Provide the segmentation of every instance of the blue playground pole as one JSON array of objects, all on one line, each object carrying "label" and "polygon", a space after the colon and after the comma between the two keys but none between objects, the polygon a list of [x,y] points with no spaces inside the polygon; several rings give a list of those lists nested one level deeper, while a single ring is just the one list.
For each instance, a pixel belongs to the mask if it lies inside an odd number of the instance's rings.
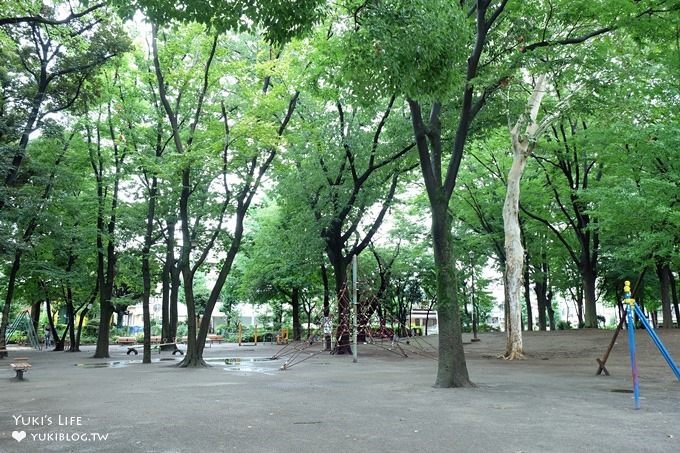
[{"label": "blue playground pole", "polygon": [[624,288],[624,301],[627,305],[626,311],[627,313],[627,327],[628,331],[630,352],[633,384],[634,390],[634,410],[640,410],[639,393],[639,377],[637,367],[635,345],[635,339],[633,311],[635,304],[634,299],[631,298],[630,285],[630,281],[625,281]]},{"label": "blue playground pole", "polygon": [[680,371],[662,342],[654,330],[649,323],[641,309],[636,305],[634,305],[635,312],[657,347],[663,356],[669,366],[674,373],[677,379],[680,380]]},{"label": "blue playground pole", "polygon": [[629,341],[633,382],[634,388],[635,409],[640,409],[639,396],[639,379],[636,360],[634,330],[635,330],[633,312],[637,313],[638,318],[645,328],[678,380],[680,380],[680,371],[667,350],[645,316],[640,307],[635,304],[635,300],[631,297],[630,286],[630,281],[624,281],[624,301],[627,305],[626,311],[627,317],[627,325],[629,336]]}]

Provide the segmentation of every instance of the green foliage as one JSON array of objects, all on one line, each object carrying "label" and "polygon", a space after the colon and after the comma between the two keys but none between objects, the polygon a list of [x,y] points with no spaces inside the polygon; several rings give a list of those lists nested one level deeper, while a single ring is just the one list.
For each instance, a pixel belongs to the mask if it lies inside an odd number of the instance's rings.
[{"label": "green foliage", "polygon": [[453,90],[460,88],[458,78],[465,64],[465,50],[471,38],[470,25],[465,16],[465,12],[458,4],[442,0],[396,0],[373,2],[345,1],[330,27],[331,33],[317,36],[314,42],[319,53],[313,57],[320,61],[315,79],[320,87],[329,83],[335,86],[346,87],[360,100],[370,102],[396,94],[424,100],[440,100]]},{"label": "green foliage", "polygon": [[491,326],[491,325],[485,323],[481,323],[478,327],[478,332],[484,333],[488,333],[499,332],[500,330],[499,328]]},{"label": "green foliage", "polygon": [[253,32],[263,28],[263,35],[269,42],[282,44],[308,32],[323,16],[326,4],[325,0],[296,0],[292,1],[270,0],[236,0],[226,1],[214,0],[210,1],[198,0],[112,0],[111,3],[117,5],[123,17],[132,18],[137,11],[141,11],[156,24],[169,24],[174,21],[203,23],[220,31]]},{"label": "green foliage", "polygon": [[556,326],[557,328],[557,330],[568,330],[572,329],[571,323],[569,321],[565,321],[562,320],[558,321]]},{"label": "green foliage", "polygon": [[[159,178],[158,209],[152,248],[152,285],[157,285],[165,255],[166,219],[176,218],[181,171],[191,167],[190,223],[195,240],[194,261],[217,230],[216,245],[193,282],[199,314],[211,293],[201,277],[220,265],[233,237],[233,215],[240,206],[237,197],[259,175],[254,163],[276,151],[266,199],[254,198],[261,209],[247,225],[246,244],[223,291],[224,313],[236,320],[235,305],[243,300],[270,303],[276,308],[274,323],[290,321],[283,307],[293,288],[300,289],[303,302],[313,312],[323,292],[319,269],[327,261],[330,242],[341,239],[340,254],[347,253],[371,226],[370,215],[385,205],[391,175],[414,167],[415,152],[389,160],[413,141],[404,95],[427,104],[441,99],[444,155],[455,137],[461,93],[470,88],[481,112],[472,121],[461,171],[451,203],[461,300],[470,301],[471,269],[475,269],[475,294],[480,305],[491,302],[479,273],[484,266],[503,266],[501,207],[508,168],[506,122],[524,108],[528,78],[544,72],[551,75],[551,94],[544,105],[548,111],[575,86],[584,86],[563,116],[539,143],[522,185],[523,229],[533,280],[548,273],[551,290],[577,301],[583,294],[578,258],[583,238],[598,236],[598,253],[590,255],[599,273],[599,300],[612,305],[620,299],[621,283],[663,262],[678,270],[680,175],[676,150],[680,149],[678,27],[677,2],[634,2],[628,1],[508,2],[498,21],[484,38],[479,71],[466,81],[467,62],[474,44],[474,13],[444,0],[343,1],[332,4],[318,0],[283,1],[273,0],[215,2],[151,0],[114,1],[128,18],[139,9],[161,25],[158,42],[159,58],[170,100],[180,121],[178,135],[188,151],[180,155],[158,100],[158,87],[150,56],[139,33],[132,52],[119,22],[103,9],[71,23],[59,25],[3,26],[0,35],[0,87],[0,175],[5,181],[16,155],[23,159],[15,186],[0,186],[4,209],[0,210],[0,274],[5,281],[16,252],[23,254],[10,320],[20,306],[49,296],[54,310],[63,308],[69,298],[77,306],[87,302],[96,285],[97,200],[90,159],[100,139],[105,217],[112,214],[113,177],[120,177],[122,193],[113,234],[99,231],[118,248],[114,302],[124,306],[139,299],[141,245],[151,178]],[[428,207],[423,188],[407,176],[400,184],[389,215],[391,231],[381,230],[374,243],[375,256],[362,253],[360,266],[373,293],[378,293],[381,273],[390,267],[382,308],[396,318],[401,304],[428,306],[436,299],[436,274],[431,256]],[[46,18],[62,17],[64,4],[15,0],[3,3],[0,19],[39,12]],[[639,298],[649,310],[659,306],[658,278],[648,270],[639,287]],[[283,114],[296,91],[301,91],[296,112],[282,137],[279,133]],[[36,36],[48,44],[49,65],[35,51]],[[371,162],[379,164],[358,192],[354,189]],[[582,43],[575,41],[603,28],[616,31]],[[375,129],[395,92],[390,114],[380,134]],[[82,341],[94,340],[97,319],[87,327]],[[214,38],[217,44],[210,73],[204,73]],[[41,88],[36,82],[43,67],[50,83]],[[42,101],[37,117],[31,121],[32,101]],[[25,128],[32,132],[26,144],[19,144]],[[589,218],[581,238],[572,233]],[[592,172],[587,185],[580,178],[587,169]],[[177,334],[186,336],[187,326],[181,323]],[[263,32],[267,43],[249,33]],[[542,224],[527,212],[549,220]]]},{"label": "green foliage", "polygon": [[187,335],[188,333],[188,327],[185,321],[183,321],[178,323],[177,328],[177,332],[176,330],[177,337],[183,337]]},{"label": "green foliage", "polygon": [[110,333],[110,338],[115,340],[119,337],[122,337],[129,336],[128,328],[126,327],[118,328],[120,327],[112,327],[110,330],[109,335]]}]

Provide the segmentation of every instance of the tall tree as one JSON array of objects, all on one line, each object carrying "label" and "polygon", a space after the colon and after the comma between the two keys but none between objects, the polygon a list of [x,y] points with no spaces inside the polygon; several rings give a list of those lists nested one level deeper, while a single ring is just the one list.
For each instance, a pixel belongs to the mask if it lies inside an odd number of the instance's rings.
[{"label": "tall tree", "polygon": [[513,157],[513,161],[507,179],[508,183],[503,213],[505,237],[506,264],[504,277],[509,311],[506,315],[506,331],[507,341],[505,358],[510,359],[523,358],[523,350],[521,330],[521,321],[520,298],[524,273],[524,248],[522,244],[518,212],[519,208],[520,183],[526,162],[542,131],[537,119],[542,100],[547,88],[546,76],[542,74],[537,79],[525,110],[520,116],[510,131]]},{"label": "tall tree", "polygon": [[[98,203],[97,216],[97,276],[99,292],[99,327],[97,343],[94,358],[109,358],[109,338],[111,319],[114,312],[112,301],[117,270],[118,253],[116,236],[118,224],[118,214],[125,163],[130,151],[120,132],[120,126],[113,123],[117,120],[112,113],[114,101],[111,91],[109,95],[94,113],[91,124],[85,126],[90,162],[96,184],[96,198]],[[117,77],[115,70],[111,79],[103,79],[109,89],[114,90],[114,82]]]},{"label": "tall tree", "polygon": [[403,174],[413,167],[405,156],[414,147],[409,137],[401,133],[405,120],[395,112],[395,97],[386,100],[383,110],[364,108],[347,102],[337,93],[334,112],[328,112],[322,101],[317,105],[307,105],[306,120],[316,127],[304,131],[305,136],[311,135],[312,139],[295,148],[295,171],[286,176],[280,187],[289,199],[306,200],[297,205],[312,212],[315,232],[323,239],[326,256],[333,270],[335,292],[338,305],[337,322],[337,353],[349,353],[350,311],[350,300],[347,288],[347,270],[353,256],[357,256],[366,249],[378,231],[390,207]]},{"label": "tall tree", "polygon": [[[453,263],[450,202],[469,135],[477,117],[489,100],[516,72],[528,57],[553,46],[578,44],[608,31],[639,15],[654,13],[647,5],[631,5],[623,1],[604,9],[597,4],[588,8],[581,2],[570,2],[557,9],[549,2],[537,4],[512,4],[506,0],[462,1],[455,4],[437,1],[417,2],[396,0],[381,3],[349,2],[349,19],[344,28],[332,31],[348,37],[346,41],[352,51],[344,62],[346,80],[353,80],[359,95],[364,96],[373,92],[404,94],[409,105],[423,177],[431,207],[433,246],[439,286],[438,307],[442,329],[440,333],[440,356],[436,387],[459,387],[471,385],[464,356]],[[451,133],[450,152],[443,152],[447,143],[442,132]],[[423,112],[426,108],[430,113],[426,120]]]},{"label": "tall tree", "polygon": [[[549,85],[546,74],[542,74],[537,77],[525,109],[510,130],[513,160],[507,179],[507,189],[503,212],[505,236],[506,264],[504,277],[507,297],[506,330],[507,342],[504,357],[508,359],[516,359],[523,358],[521,311],[520,297],[525,276],[525,249],[523,245],[519,217],[520,182],[528,160],[540,138],[562,112],[570,96],[565,97],[557,106],[553,107],[552,112],[538,120],[538,114]],[[527,296],[527,307],[530,301]],[[574,88],[573,94],[579,89]]]},{"label": "tall tree", "polygon": [[[274,161],[297,103],[298,93],[281,84],[274,85],[257,77],[257,68],[252,62],[260,45],[257,41],[220,35],[204,35],[200,26],[187,27],[185,37],[171,37],[153,25],[152,46],[156,86],[179,162],[178,172],[181,178],[178,221],[181,232],[181,252],[178,260],[189,319],[197,319],[193,291],[193,277],[218,244],[223,254],[214,286],[206,303],[205,310],[199,329],[193,322],[189,323],[187,352],[181,366],[203,366],[202,353],[210,324],[210,317],[242,242],[246,217],[265,174]],[[234,96],[220,100],[224,84],[231,84]],[[227,215],[231,216],[232,231],[225,230]],[[188,56],[182,60],[174,58],[179,49]],[[275,65],[277,58],[273,55],[270,64]],[[239,52],[227,54],[236,46]],[[215,150],[215,143],[221,143],[221,149]],[[239,55],[249,61],[237,61]],[[232,80],[224,80],[227,73]],[[182,72],[184,79],[176,78]]]},{"label": "tall tree", "polygon": [[17,67],[10,68],[3,80],[4,101],[0,114],[17,122],[15,137],[8,136],[12,151],[2,158],[8,159],[10,164],[0,166],[3,182],[0,200],[0,211],[8,201],[6,191],[17,183],[21,166],[31,134],[40,129],[43,120],[51,115],[72,108],[83,92],[83,84],[95,75],[99,67],[113,57],[125,51],[129,47],[120,26],[100,4],[93,8],[83,8],[83,14],[75,13],[59,20],[59,3],[53,7],[43,6],[42,13],[47,20],[23,22],[3,25],[1,29],[5,35],[10,37],[16,49],[12,59],[18,61]]},{"label": "tall tree", "polygon": [[[323,260],[323,243],[321,237],[303,233],[298,220],[301,214],[285,204],[282,206],[271,204],[258,209],[253,218],[255,222],[250,226],[249,246],[242,261],[243,272],[240,278],[240,292],[247,300],[271,302],[280,311],[282,302],[288,303],[291,307],[293,334],[295,340],[303,339],[301,314],[303,310],[303,302],[307,294],[314,294],[320,285],[319,267]],[[308,326],[311,322],[318,323],[317,319],[307,319]]]},{"label": "tall tree", "polygon": [[[37,130],[49,135],[49,124],[56,124],[52,116],[57,113],[67,115],[88,92],[84,87],[87,81],[93,79],[101,66],[111,58],[127,49],[128,42],[120,30],[120,24],[113,19],[105,17],[99,7],[54,23],[32,21],[2,25],[2,42],[13,44],[9,66],[2,69],[1,81],[3,93],[0,109],[0,144],[3,152],[0,163],[0,174],[3,180],[0,186],[0,213],[7,206],[18,209],[15,189],[19,185],[31,182],[31,175],[21,173],[22,164],[26,158],[30,140]],[[29,242],[41,219],[35,216],[24,231],[23,242]],[[13,290],[9,288],[6,295],[3,313],[9,313]],[[46,17],[57,18],[58,9],[45,6],[42,12]],[[15,254],[12,274],[16,274],[21,264],[21,253]],[[49,201],[51,187],[50,183],[42,196],[43,204]],[[4,332],[9,321],[8,316],[3,316],[0,332]],[[7,280],[10,287],[14,285],[14,278]],[[56,170],[51,170],[52,175],[56,178]]]}]

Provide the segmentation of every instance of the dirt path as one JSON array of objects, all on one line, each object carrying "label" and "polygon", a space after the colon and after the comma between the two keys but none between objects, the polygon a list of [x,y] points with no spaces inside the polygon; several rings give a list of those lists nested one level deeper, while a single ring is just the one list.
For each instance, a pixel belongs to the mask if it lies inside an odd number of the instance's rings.
[{"label": "dirt path", "polygon": [[[611,377],[596,376],[597,358],[603,355],[612,337],[612,331],[575,331],[534,332],[524,335],[527,360],[510,362],[496,358],[504,351],[504,334],[482,334],[480,343],[466,342],[466,361],[475,389],[433,389],[438,363],[430,357],[428,346],[420,340],[401,345],[408,358],[386,342],[382,346],[360,345],[357,364],[348,356],[327,355],[312,346],[297,357],[304,360],[281,372],[280,367],[293,356],[288,352],[279,360],[259,360],[274,356],[283,347],[269,344],[241,347],[231,344],[207,348],[205,356],[213,366],[208,369],[190,370],[174,368],[177,358],[165,352],[148,366],[125,354],[127,348],[112,346],[110,360],[91,359],[92,349],[79,353],[60,353],[10,349],[10,359],[20,354],[29,357],[33,367],[22,383],[13,381],[8,359],[0,360],[0,452],[74,451],[205,452],[341,452],[465,452],[680,451],[680,384],[644,330],[636,335],[642,409],[633,411],[631,372],[626,331],[620,336],[607,364]],[[658,332],[675,360],[680,360],[680,331]],[[224,358],[241,358],[227,363]]]}]

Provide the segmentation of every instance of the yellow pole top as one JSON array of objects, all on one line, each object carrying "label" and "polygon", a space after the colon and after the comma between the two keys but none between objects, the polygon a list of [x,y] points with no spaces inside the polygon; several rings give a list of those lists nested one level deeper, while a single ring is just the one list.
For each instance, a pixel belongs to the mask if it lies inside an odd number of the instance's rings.
[{"label": "yellow pole top", "polygon": [[634,305],[636,300],[631,297],[630,282],[631,281],[626,280],[624,283],[624,303],[631,304],[629,305]]}]

